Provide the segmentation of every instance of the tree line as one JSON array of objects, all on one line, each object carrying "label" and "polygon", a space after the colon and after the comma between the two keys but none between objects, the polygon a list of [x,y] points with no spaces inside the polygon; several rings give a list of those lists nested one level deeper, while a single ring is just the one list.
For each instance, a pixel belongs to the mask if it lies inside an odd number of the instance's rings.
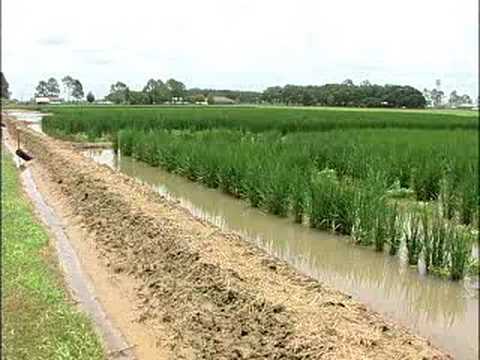
[{"label": "tree line", "polygon": [[171,78],[165,82],[161,80],[150,79],[141,91],[131,90],[123,81],[111,85],[109,94],[106,99],[117,104],[160,104],[180,99],[192,103],[203,102],[214,103],[215,96],[224,96],[238,103],[262,103],[309,106],[313,105],[330,106],[377,107],[397,107],[420,108],[425,107],[426,99],[421,92],[410,86],[388,85],[383,86],[371,84],[366,81],[359,85],[355,85],[352,80],[347,80],[340,84],[328,84],[321,86],[310,85],[306,86],[290,85],[269,87],[264,92],[232,90],[224,90],[193,88],[189,89],[181,82]]},{"label": "tree line", "polygon": [[123,82],[119,81],[111,85],[109,94],[105,98],[106,100],[111,101],[117,104],[130,104],[135,105],[146,104],[151,105],[158,104],[162,104],[166,102],[172,101],[172,99],[179,100],[184,99],[187,93],[185,85],[181,82],[174,79],[170,79],[165,82],[161,80],[150,79],[141,91],[132,90]]},{"label": "tree line", "polygon": [[[61,82],[68,101],[69,100],[74,99],[78,101],[84,98],[85,96],[82,83],[77,79],[72,78],[72,77],[68,75],[61,79]],[[41,79],[35,89],[35,97],[57,97],[60,95],[61,91],[59,83],[54,77],[50,77],[47,81]]]},{"label": "tree line", "polygon": [[457,107],[463,105],[469,105],[473,104],[472,98],[467,94],[459,95],[455,89],[450,94],[448,99],[445,104],[445,93],[441,90],[435,88],[431,90],[425,88],[423,92],[424,96],[426,99],[427,105],[434,107],[441,107],[445,106],[452,107]]},{"label": "tree line", "polygon": [[347,79],[342,84],[328,84],[320,86],[311,85],[305,86],[290,85],[269,87],[262,93],[262,100],[268,103],[278,104],[312,106],[310,105],[329,106],[375,107],[393,107],[422,108],[426,106],[426,101],[422,93],[416,89],[410,86],[388,85],[381,86],[365,81],[359,85],[355,85],[352,80]]},{"label": "tree line", "polygon": [[109,94],[104,99],[111,101],[117,104],[148,105],[161,104],[169,102],[186,102],[190,103],[207,102],[213,105],[215,96],[224,96],[238,103],[259,103],[262,92],[231,90],[205,89],[197,88],[188,89],[183,82],[171,78],[164,82],[159,79],[149,79],[143,89],[138,91],[130,89],[125,83],[119,81],[111,85]]},{"label": "tree line", "polygon": [[[357,85],[349,78],[340,84],[311,85],[303,86],[288,84],[284,86],[277,86],[269,87],[262,92],[223,89],[193,88],[188,89],[183,82],[171,78],[165,82],[151,78],[141,90],[132,90],[124,83],[119,81],[111,85],[109,93],[104,99],[117,104],[148,105],[171,103],[203,103],[214,104],[216,96],[222,96],[230,99],[239,104],[256,104],[263,103],[283,105],[320,106],[330,106],[416,108],[422,108],[426,106],[441,107],[445,106],[455,107],[467,104],[474,104],[472,98],[467,94],[459,95],[456,90],[452,91],[447,101],[445,101],[445,93],[438,87],[431,90],[424,89],[423,93],[411,86],[389,85],[383,85],[372,84],[367,80]],[[82,83],[70,76],[65,76],[61,81],[67,100],[82,100],[85,96]],[[36,87],[35,96],[40,97],[58,97],[61,93],[59,81],[52,77],[45,81],[41,80]],[[6,99],[10,98],[9,85],[2,71],[1,76],[1,97]],[[93,93],[89,92],[86,97],[88,102],[93,102],[95,98]]]}]

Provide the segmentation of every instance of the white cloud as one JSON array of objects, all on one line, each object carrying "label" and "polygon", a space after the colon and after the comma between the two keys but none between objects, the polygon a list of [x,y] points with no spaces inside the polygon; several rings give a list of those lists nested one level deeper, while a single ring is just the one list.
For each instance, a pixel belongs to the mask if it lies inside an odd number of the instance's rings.
[{"label": "white cloud", "polygon": [[149,1],[93,0],[74,1],[52,0],[45,2],[26,0],[4,0],[2,13],[3,69],[15,97],[30,97],[38,80],[52,76],[60,78],[68,74],[80,79],[87,90],[93,90],[98,97],[104,95],[111,83],[121,80],[138,89],[151,77],[165,79],[173,77],[183,81],[190,87],[211,87],[253,89],[260,90],[267,86],[286,83],[319,84],[351,78],[356,82],[368,78],[373,82],[411,84],[419,88],[433,87],[436,78],[442,79],[447,91],[457,87],[459,92],[478,93],[478,0],[405,0],[401,2],[380,0],[339,0],[333,1],[299,0],[295,2],[283,0],[241,0],[234,2],[217,0],[170,2]]},{"label": "white cloud", "polygon": [[67,45],[68,41],[66,37],[60,34],[53,34],[39,39],[38,42],[40,45],[51,46],[63,46]]}]

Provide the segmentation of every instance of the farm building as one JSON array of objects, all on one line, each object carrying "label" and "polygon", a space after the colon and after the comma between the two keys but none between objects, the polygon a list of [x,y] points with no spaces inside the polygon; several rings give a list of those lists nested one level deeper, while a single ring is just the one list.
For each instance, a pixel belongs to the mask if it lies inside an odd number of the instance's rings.
[{"label": "farm building", "polygon": [[45,97],[36,97],[35,99],[35,103],[39,105],[46,104],[60,104],[64,102],[64,101],[62,98],[53,96],[47,96]]}]

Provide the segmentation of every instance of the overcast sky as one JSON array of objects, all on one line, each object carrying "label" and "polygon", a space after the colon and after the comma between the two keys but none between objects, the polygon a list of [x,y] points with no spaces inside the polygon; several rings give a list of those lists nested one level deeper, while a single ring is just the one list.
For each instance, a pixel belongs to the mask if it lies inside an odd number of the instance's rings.
[{"label": "overcast sky", "polygon": [[97,97],[105,96],[111,83],[121,80],[134,89],[141,89],[149,78],[167,79],[171,77],[184,82],[189,87],[201,87],[260,90],[272,85],[299,84],[320,84],[343,81],[347,77],[357,82],[367,79],[375,83],[411,84],[419,89],[435,87],[435,79],[442,79],[442,87],[448,94],[453,88],[476,97],[478,93],[478,0],[322,0],[235,0],[185,0],[181,1],[133,0],[2,0],[2,68],[15,98],[25,99],[31,97],[38,81],[53,76],[59,79],[68,74],[81,81],[86,91],[92,90]]}]

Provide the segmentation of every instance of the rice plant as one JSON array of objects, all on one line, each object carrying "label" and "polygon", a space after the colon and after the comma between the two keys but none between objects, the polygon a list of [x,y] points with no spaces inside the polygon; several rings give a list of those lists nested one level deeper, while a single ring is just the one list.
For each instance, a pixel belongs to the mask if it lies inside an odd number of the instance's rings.
[{"label": "rice plant", "polygon": [[393,206],[388,208],[387,219],[387,237],[389,245],[389,254],[393,256],[397,254],[401,243],[401,226],[403,225],[400,216],[400,212],[396,201]]},{"label": "rice plant", "polygon": [[326,230],[333,230],[334,228],[335,220],[337,216],[336,207],[336,203],[338,191],[338,181],[335,172],[329,169],[313,174],[311,182],[312,182],[311,191],[311,205],[309,218],[311,227]]},{"label": "rice plant", "polygon": [[421,218],[422,224],[422,248],[423,260],[426,272],[429,272],[431,264],[432,259],[433,241],[432,230],[430,216],[428,212],[426,206],[422,212],[422,220]]},{"label": "rice plant", "polygon": [[431,261],[431,265],[435,270],[439,271],[445,268],[447,263],[447,253],[446,244],[448,235],[448,231],[447,224],[443,220],[438,213],[434,213],[432,223],[431,232],[432,244]]},{"label": "rice plant", "polygon": [[456,202],[454,176],[449,170],[445,175],[441,182],[440,195],[440,201],[442,208],[443,215],[446,219],[450,220],[454,217],[456,210]]},{"label": "rice plant", "polygon": [[293,172],[293,185],[291,191],[292,205],[292,209],[294,217],[294,221],[297,223],[303,223],[304,217],[308,210],[309,200],[309,189],[312,187],[309,183],[310,177],[306,170],[296,168]]},{"label": "rice plant", "polygon": [[449,233],[450,266],[449,268],[451,280],[459,280],[464,277],[469,260],[471,252],[472,243],[471,236],[468,232],[459,230],[452,226],[451,225]]},{"label": "rice plant", "polygon": [[378,252],[382,252],[384,249],[385,244],[387,240],[388,233],[388,229],[385,222],[387,220],[386,213],[387,212],[381,212],[375,221],[375,231],[374,236],[375,250]]},{"label": "rice plant", "polygon": [[406,225],[406,229],[404,231],[404,235],[407,251],[408,263],[411,265],[417,265],[422,248],[421,235],[421,228],[420,219],[418,215],[414,213],[410,213],[408,217],[408,221]]}]

